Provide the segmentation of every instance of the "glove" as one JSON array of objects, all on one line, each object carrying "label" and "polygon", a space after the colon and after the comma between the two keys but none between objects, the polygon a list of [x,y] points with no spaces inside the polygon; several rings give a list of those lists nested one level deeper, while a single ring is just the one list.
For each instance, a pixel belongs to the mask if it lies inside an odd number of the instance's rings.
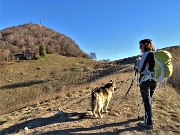
[{"label": "glove", "polygon": [[138,72],[137,68],[139,64],[139,62],[141,58],[139,57],[137,58],[136,59],[134,69],[137,73]]}]

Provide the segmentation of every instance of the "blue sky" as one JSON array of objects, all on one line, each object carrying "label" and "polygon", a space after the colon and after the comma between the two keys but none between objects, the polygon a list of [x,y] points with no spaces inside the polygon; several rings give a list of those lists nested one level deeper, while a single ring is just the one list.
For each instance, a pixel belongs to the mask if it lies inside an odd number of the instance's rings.
[{"label": "blue sky", "polygon": [[40,23],[40,16],[42,16],[42,23],[43,25],[61,33],[65,34],[70,37],[79,45],[81,49],[87,53],[94,52],[96,53],[98,59],[109,59],[113,60],[139,54],[139,40],[146,38],[152,38],[156,48],[160,48],[175,45],[180,45],[180,0],[0,0],[0,30],[4,29],[4,28],[26,23],[30,21],[34,23]]}]

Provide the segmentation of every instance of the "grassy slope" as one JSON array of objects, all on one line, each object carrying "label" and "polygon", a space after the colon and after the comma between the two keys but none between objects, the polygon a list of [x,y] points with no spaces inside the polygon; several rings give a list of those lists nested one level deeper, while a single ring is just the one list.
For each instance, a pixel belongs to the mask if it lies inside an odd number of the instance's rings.
[{"label": "grassy slope", "polygon": [[[72,134],[72,132],[79,132],[83,133],[86,128],[89,133],[95,132],[95,134],[103,133],[104,134],[114,133],[137,134],[147,134],[150,132],[142,131],[136,125],[137,121],[133,120],[137,115],[137,87],[134,86],[131,91],[126,102],[121,103],[122,98],[126,91],[130,83],[131,74],[128,72],[123,72],[120,70],[125,68],[125,65],[119,65],[108,63],[101,63],[85,59],[77,58],[69,58],[60,56],[50,55],[44,60],[36,61],[26,61],[6,66],[6,68],[0,70],[1,76],[0,105],[2,113],[26,106],[26,107],[1,116],[0,121],[1,126],[0,130],[8,128],[1,133],[11,130],[24,134],[24,131],[19,131],[26,126],[35,126],[28,132],[33,133],[62,134]],[[156,128],[151,134],[179,134],[180,122],[180,111],[179,94],[175,91],[173,87],[167,85],[155,91],[154,99],[153,100],[154,120]],[[95,87],[96,87],[112,79],[115,81],[119,91],[114,96],[110,106],[111,113],[101,120],[82,119],[78,121],[70,122],[72,120],[67,117],[67,122],[60,118],[56,118],[60,123],[55,120],[56,115],[58,108],[65,106],[63,110],[66,113],[72,114],[75,112],[86,112],[89,108],[89,100],[90,96],[81,98],[82,96],[88,94]],[[177,60],[172,63],[176,65],[180,60],[176,56]],[[107,72],[111,73],[114,72],[114,75],[107,76]],[[104,78],[96,80],[100,76]],[[80,83],[84,85],[73,85]],[[47,99],[54,99],[42,102]],[[141,116],[143,116],[143,112],[140,112]],[[30,105],[30,104],[38,103],[35,105]],[[42,121],[51,121],[50,123]],[[43,120],[39,119],[43,116]],[[82,82],[89,82],[85,84]],[[100,126],[103,130],[99,129]],[[176,66],[175,69],[179,69]],[[72,104],[69,104],[72,100]]]},{"label": "grassy slope", "polygon": [[50,94],[59,92],[65,89],[71,85],[75,85],[79,84],[88,83],[96,79],[109,73],[105,70],[112,72],[117,68],[121,68],[113,64],[103,63],[83,58],[67,57],[56,55],[48,55],[44,60],[24,61],[17,63],[8,65],[4,68],[0,68],[1,79],[0,84],[0,113],[4,113],[20,108],[29,104],[33,104],[37,102],[40,102],[49,98],[55,98]]},{"label": "grassy slope", "polygon": [[[91,74],[93,70],[93,66],[95,66],[97,62],[86,59],[78,58],[69,58],[61,56],[49,55],[44,60],[32,61],[25,61],[9,65],[4,68],[0,68],[1,80],[0,101],[1,103],[0,110],[3,110],[7,108],[10,108],[19,104],[33,100],[37,99],[39,96],[45,93],[50,92],[57,91],[62,89],[63,85],[77,83],[77,80],[82,80],[82,76],[87,74],[87,72]],[[92,71],[82,72],[81,71],[85,70],[86,66],[91,70],[92,68]]]},{"label": "grassy slope", "polygon": [[[155,128],[153,131],[146,130],[137,126],[138,120],[136,119],[138,115],[138,105],[137,107],[138,100],[137,96],[138,88],[134,85],[131,90],[127,98],[128,99],[123,100],[123,97],[130,83],[129,77],[131,76],[131,73],[119,71],[112,75],[107,76],[91,83],[76,87],[72,88],[70,92],[59,96],[58,98],[51,100],[32,106],[28,106],[24,108],[1,116],[0,120],[3,124],[0,128],[0,134],[9,133],[13,133],[21,135],[29,133],[30,134],[43,134],[48,135],[55,134],[60,135],[85,134],[83,135],[94,134],[112,135],[116,134],[131,135],[138,134],[139,135],[150,134],[154,135],[165,134],[169,134],[178,135],[180,132],[180,114],[179,116],[180,108],[179,99],[180,97],[174,89],[170,86],[161,87],[160,89],[156,89],[155,94],[153,100],[153,111],[154,117],[153,117]],[[113,98],[110,103],[109,110],[110,110],[109,114],[103,114],[103,119],[90,119],[89,117],[85,118],[84,113],[89,114],[90,105],[89,104],[90,96],[90,92],[94,87],[102,85],[102,83],[108,82],[111,78],[116,84],[118,88],[116,92],[113,94]],[[144,113],[142,107],[141,104],[140,114],[140,118]],[[59,114],[58,108],[61,108],[64,114]],[[28,131],[22,130],[26,127],[30,128]]]}]

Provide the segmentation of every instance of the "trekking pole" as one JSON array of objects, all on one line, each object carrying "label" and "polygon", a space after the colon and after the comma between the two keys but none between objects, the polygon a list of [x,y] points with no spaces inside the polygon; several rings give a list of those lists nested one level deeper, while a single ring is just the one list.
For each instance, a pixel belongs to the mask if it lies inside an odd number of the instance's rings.
[{"label": "trekking pole", "polygon": [[133,76],[132,81],[129,88],[128,89],[125,95],[125,99],[128,94],[134,82],[136,77],[137,71],[135,69],[134,78]]},{"label": "trekking pole", "polygon": [[[140,102],[139,91],[137,92],[138,96],[138,121],[140,118]],[[137,87],[140,87],[139,86],[139,81],[138,72],[137,74]],[[138,89],[139,89],[140,88],[138,88]]]},{"label": "trekking pole", "polygon": [[138,121],[140,118],[140,104],[139,101],[140,103],[139,93],[138,94]]}]

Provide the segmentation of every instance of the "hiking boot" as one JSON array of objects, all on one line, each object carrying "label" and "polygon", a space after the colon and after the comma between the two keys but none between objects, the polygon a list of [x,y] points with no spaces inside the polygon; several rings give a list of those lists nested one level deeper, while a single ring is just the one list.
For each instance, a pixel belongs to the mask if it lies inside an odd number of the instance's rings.
[{"label": "hiking boot", "polygon": [[138,126],[148,129],[153,129],[153,123],[152,125],[148,125],[144,123],[138,123]]}]

